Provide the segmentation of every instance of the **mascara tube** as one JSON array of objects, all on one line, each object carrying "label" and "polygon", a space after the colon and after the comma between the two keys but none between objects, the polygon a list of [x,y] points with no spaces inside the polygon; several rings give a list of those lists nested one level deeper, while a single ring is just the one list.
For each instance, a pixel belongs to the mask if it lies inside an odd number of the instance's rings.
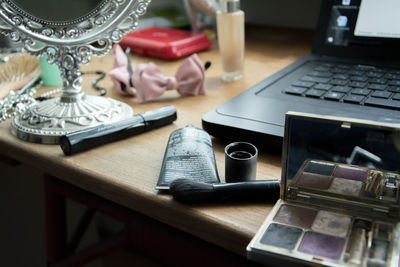
[{"label": "mascara tube", "polygon": [[164,107],[135,115],[130,118],[118,122],[101,125],[80,131],[73,132],[60,137],[59,143],[65,155],[70,155],[92,148],[108,143],[142,133],[171,123],[177,119],[176,108],[173,106],[166,106]]}]

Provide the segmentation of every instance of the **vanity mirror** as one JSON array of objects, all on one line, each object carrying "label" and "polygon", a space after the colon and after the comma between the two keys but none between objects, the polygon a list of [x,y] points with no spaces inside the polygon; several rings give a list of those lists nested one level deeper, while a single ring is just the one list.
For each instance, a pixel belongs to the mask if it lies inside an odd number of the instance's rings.
[{"label": "vanity mirror", "polygon": [[21,108],[12,121],[13,130],[20,139],[38,143],[57,144],[60,136],[75,131],[84,129],[105,123],[118,121],[133,115],[133,110],[128,105],[110,98],[84,94],[81,85],[82,81],[80,65],[89,63],[91,55],[102,56],[109,52],[113,43],[119,42],[123,35],[135,29],[138,23],[139,16],[145,13],[150,0],[6,0],[0,0],[0,32],[8,36],[13,41],[22,43],[25,50],[36,56],[46,55],[49,63],[55,64],[59,67],[63,81],[62,96],[39,102]]}]

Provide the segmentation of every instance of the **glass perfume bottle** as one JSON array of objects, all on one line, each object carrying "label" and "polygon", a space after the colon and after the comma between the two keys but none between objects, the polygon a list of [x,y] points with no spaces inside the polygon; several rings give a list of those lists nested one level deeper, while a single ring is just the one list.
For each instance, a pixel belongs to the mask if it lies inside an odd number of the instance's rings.
[{"label": "glass perfume bottle", "polygon": [[244,12],[240,8],[240,0],[220,0],[220,9],[217,13],[217,28],[219,48],[223,69],[222,80],[227,81],[234,81],[243,77],[244,55],[245,40],[244,25]]}]

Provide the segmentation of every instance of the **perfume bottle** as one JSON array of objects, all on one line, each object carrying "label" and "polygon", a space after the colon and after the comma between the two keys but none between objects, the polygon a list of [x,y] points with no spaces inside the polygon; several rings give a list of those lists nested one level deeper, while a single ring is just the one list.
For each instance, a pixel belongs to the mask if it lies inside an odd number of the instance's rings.
[{"label": "perfume bottle", "polygon": [[217,13],[217,30],[219,47],[222,63],[223,72],[222,76],[222,80],[227,81],[234,81],[243,77],[244,53],[244,12],[240,8],[240,0],[220,0],[220,9]]}]

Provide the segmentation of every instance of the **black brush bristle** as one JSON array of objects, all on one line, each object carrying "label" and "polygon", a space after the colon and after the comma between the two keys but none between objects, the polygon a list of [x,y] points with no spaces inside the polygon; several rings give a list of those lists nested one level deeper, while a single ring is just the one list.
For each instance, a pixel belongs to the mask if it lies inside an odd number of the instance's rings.
[{"label": "black brush bristle", "polygon": [[190,203],[194,203],[214,199],[215,197],[214,189],[212,184],[202,183],[204,182],[198,182],[191,179],[180,178],[173,181],[170,185],[169,191],[173,196],[177,200],[183,202]]}]

